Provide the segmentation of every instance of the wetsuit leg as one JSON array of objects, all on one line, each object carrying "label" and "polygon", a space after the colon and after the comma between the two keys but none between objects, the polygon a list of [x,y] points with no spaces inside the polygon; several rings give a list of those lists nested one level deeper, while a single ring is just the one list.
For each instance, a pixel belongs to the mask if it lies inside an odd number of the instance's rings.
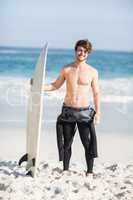
[{"label": "wetsuit leg", "polygon": [[93,121],[89,123],[90,137],[91,138],[90,143],[90,150],[89,148],[90,154],[89,153],[91,159],[93,157],[98,157],[97,146],[97,140],[95,126]]},{"label": "wetsuit leg", "polygon": [[97,157],[97,145],[95,129],[93,122],[88,123],[84,122],[80,122],[80,123],[78,122],[77,124],[81,140],[85,150],[85,155],[87,166],[87,172],[88,172],[92,173],[93,171],[94,158]]},{"label": "wetsuit leg", "polygon": [[59,161],[63,161],[64,153],[64,143],[63,130],[63,126],[61,122],[60,121],[59,122],[57,118],[56,127],[56,131],[57,141],[58,153],[59,157]]},{"label": "wetsuit leg", "polygon": [[88,162],[87,165],[87,173],[93,173],[93,168],[94,162],[94,158],[88,158],[87,161]]},{"label": "wetsuit leg", "polygon": [[71,147],[75,133],[75,128],[76,124],[75,122],[71,123],[73,122],[65,122],[64,124],[63,122],[63,127],[64,143],[64,153],[63,166],[63,170],[68,170],[69,168],[69,164],[72,152],[71,151]]}]

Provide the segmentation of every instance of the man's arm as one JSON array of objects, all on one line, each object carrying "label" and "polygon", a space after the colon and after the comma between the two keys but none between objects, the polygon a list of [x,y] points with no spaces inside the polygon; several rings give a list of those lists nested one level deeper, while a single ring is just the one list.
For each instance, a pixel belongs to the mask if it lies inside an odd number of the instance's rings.
[{"label": "man's arm", "polygon": [[49,84],[45,84],[43,87],[44,91],[51,91],[59,89],[63,84],[65,80],[65,73],[64,75],[65,71],[64,73],[64,68],[63,68],[60,73],[59,77],[53,82]]},{"label": "man's arm", "polygon": [[[93,78],[91,84],[93,94],[93,98],[96,114],[96,118],[100,118],[100,90],[98,80],[98,72],[99,71],[95,70]],[[100,119],[95,119],[98,121],[100,121]]]}]

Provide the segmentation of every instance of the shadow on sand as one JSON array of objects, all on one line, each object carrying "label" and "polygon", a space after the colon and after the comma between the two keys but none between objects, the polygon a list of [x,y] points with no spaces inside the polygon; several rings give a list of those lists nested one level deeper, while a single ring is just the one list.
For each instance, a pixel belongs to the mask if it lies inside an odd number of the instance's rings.
[{"label": "shadow on sand", "polygon": [[19,176],[24,177],[27,175],[23,172],[21,172],[23,167],[20,167],[17,162],[18,161],[0,161],[0,173],[2,173],[9,176],[12,175],[16,177],[17,178]]}]

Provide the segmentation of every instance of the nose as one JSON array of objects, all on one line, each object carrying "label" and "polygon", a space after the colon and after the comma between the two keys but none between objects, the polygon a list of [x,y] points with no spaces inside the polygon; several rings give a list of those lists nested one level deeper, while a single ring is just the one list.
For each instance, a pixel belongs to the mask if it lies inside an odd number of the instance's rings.
[{"label": "nose", "polygon": [[85,54],[83,50],[82,52],[81,50],[80,55],[84,56]]}]

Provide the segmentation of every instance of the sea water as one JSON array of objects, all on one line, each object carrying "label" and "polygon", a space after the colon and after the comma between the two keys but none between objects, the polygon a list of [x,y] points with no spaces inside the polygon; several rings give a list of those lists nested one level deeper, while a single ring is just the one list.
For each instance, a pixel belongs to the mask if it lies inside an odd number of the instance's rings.
[{"label": "sea water", "polygon": [[[0,111],[0,121],[15,120],[19,118],[23,111],[25,112],[25,106],[27,101],[28,95],[26,91],[26,85],[28,86],[30,78],[33,76],[36,63],[41,50],[42,49],[36,48],[29,48],[7,47],[0,47]],[[127,105],[133,103],[133,52],[126,52],[94,50],[89,56],[87,62],[89,64],[98,70],[99,74],[99,82],[102,94],[101,98],[101,102],[116,103],[120,103],[122,106],[122,112],[126,112]],[[49,49],[46,68],[45,83],[49,83],[55,80],[59,75],[61,68],[65,65],[73,62],[75,55],[73,49]],[[64,95],[64,89],[60,89],[55,92],[49,92],[44,95],[47,100],[52,100],[57,103],[59,99],[63,101]],[[20,111],[17,115],[16,108]]]}]

